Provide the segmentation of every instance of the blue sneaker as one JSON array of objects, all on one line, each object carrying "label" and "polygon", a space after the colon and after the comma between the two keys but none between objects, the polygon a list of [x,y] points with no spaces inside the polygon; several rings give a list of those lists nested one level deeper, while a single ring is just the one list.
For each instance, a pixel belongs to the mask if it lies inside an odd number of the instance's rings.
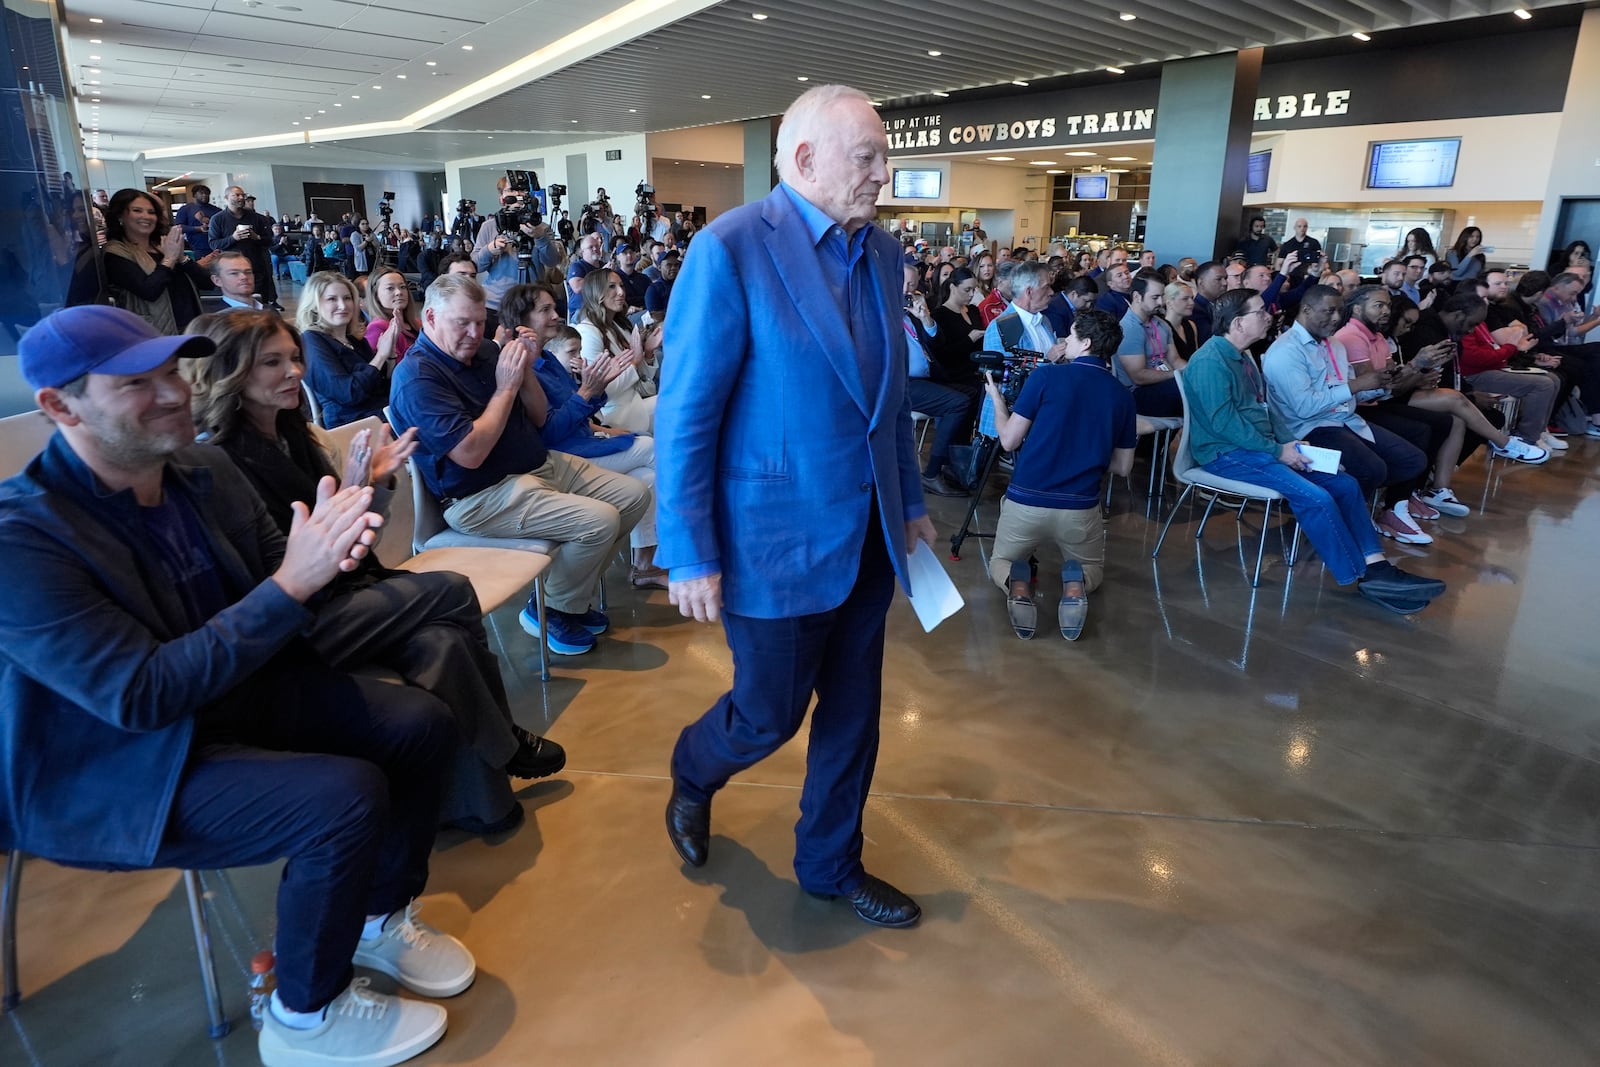
[{"label": "blue sneaker", "polygon": [[[580,655],[592,650],[595,644],[595,637],[582,625],[579,617],[552,609],[546,609],[546,620],[549,632],[546,640],[552,652],[563,655]],[[537,614],[525,607],[519,615],[519,622],[525,632],[534,637],[540,637],[540,631]]]},{"label": "blue sneaker", "polygon": [[580,615],[568,616],[589,633],[596,636],[606,633],[609,629],[609,620],[607,616],[597,609],[591,609]]}]

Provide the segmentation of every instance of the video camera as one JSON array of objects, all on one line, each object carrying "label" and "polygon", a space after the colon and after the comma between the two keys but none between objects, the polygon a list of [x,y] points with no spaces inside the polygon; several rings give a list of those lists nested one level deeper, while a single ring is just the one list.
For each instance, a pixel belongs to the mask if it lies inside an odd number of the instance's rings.
[{"label": "video camera", "polygon": [[395,198],[395,194],[391,191],[383,191],[382,197],[378,203],[378,210],[384,221],[385,228],[391,222],[394,211],[393,208],[393,202]]},{"label": "video camera", "polygon": [[647,216],[653,217],[655,213],[655,188],[641,179],[637,185],[635,191],[636,202],[634,210],[634,214],[642,217]]},{"label": "video camera", "polygon": [[562,199],[567,195],[568,187],[563,184],[552,183],[546,190],[549,200],[549,211],[552,217],[560,212]]},{"label": "video camera", "polygon": [[538,226],[543,219],[539,204],[532,194],[541,189],[536,172],[509,169],[506,173],[507,185],[501,200],[501,207],[495,216],[497,229],[500,234],[517,239],[520,247],[524,240],[532,241],[519,229],[524,224]]},{"label": "video camera", "polygon": [[1007,346],[1004,351],[982,350],[973,352],[970,357],[982,373],[994,372],[999,377],[1002,396],[1009,406],[1014,403],[1026,380],[1033,370],[1047,360],[1044,353],[1018,346]]}]

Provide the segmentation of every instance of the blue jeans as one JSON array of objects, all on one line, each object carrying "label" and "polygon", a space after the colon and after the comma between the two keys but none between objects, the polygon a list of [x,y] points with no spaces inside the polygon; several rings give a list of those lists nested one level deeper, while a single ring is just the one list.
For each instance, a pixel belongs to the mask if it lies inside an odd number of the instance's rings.
[{"label": "blue jeans", "polygon": [[1325,474],[1312,471],[1298,472],[1265,453],[1239,449],[1223,454],[1202,468],[1216,475],[1273,489],[1283,494],[1305,534],[1340,585],[1349,585],[1364,576],[1367,556],[1382,553],[1370,516],[1368,501],[1359,484],[1347,474]]},{"label": "blue jeans", "polygon": [[873,508],[854,586],[844,602],[830,611],[790,618],[764,619],[723,612],[724,628],[734,661],[733,689],[681,733],[672,757],[672,773],[679,790],[689,798],[705,802],[733,776],[774,752],[798,732],[814,692],[818,698],[812,718],[794,864],[800,887],[815,893],[847,894],[862,884],[862,813],[872,779],[878,746],[885,622],[896,581]]},{"label": "blue jeans", "polygon": [[[1348,428],[1327,426],[1315,428],[1305,433],[1305,440],[1315,445],[1336,450],[1341,453],[1340,465],[1360,486],[1362,492],[1369,500],[1380,488],[1385,490],[1385,505],[1391,507],[1406,499],[1423,485],[1430,460],[1418,446],[1399,434],[1381,426],[1368,424],[1374,440],[1368,441]],[[1426,441],[1426,434],[1419,431],[1421,440]]]},{"label": "blue jeans", "polygon": [[977,414],[980,389],[976,386],[949,386],[926,379],[912,378],[906,382],[912,410],[935,418],[935,429],[931,451],[923,473],[930,477],[937,476],[949,460],[951,445],[969,440]]}]

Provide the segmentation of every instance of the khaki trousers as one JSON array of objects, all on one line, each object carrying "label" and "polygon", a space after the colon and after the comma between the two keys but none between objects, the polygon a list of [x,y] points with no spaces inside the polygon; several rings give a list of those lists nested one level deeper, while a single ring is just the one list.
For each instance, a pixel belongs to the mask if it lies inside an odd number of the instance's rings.
[{"label": "khaki trousers", "polygon": [[561,546],[548,573],[545,588],[549,608],[571,614],[583,614],[593,603],[602,571],[642,517],[652,508],[652,490],[636,479],[608,471],[582,459],[551,451],[544,465],[529,474],[509,476],[490,488],[454,502],[443,515],[450,526],[463,533],[485,536],[538,538],[558,542]]},{"label": "khaki trousers", "polygon": [[1105,556],[1105,527],[1099,506],[1078,510],[1045,508],[1021,504],[1003,497],[990,560],[990,577],[1002,590],[1009,591],[1010,570],[1014,561],[1027,560],[1040,545],[1055,544],[1064,560],[1077,560],[1083,565],[1086,592],[1091,592],[1099,586],[1103,577]]}]

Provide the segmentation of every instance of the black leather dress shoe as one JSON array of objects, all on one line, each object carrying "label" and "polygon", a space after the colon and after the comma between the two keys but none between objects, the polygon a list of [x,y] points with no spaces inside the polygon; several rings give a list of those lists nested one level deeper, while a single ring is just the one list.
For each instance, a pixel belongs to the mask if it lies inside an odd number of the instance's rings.
[{"label": "black leather dress shoe", "polygon": [[685,797],[675,785],[666,810],[666,824],[671,842],[683,862],[692,867],[702,867],[707,859],[708,851],[710,806],[709,802],[698,802]]},{"label": "black leather dress shoe", "polygon": [[[893,886],[871,875],[865,875],[862,885],[852,893],[841,895],[851,903],[857,916],[871,925],[889,928],[907,928],[917,924],[921,915],[920,906],[910,897]],[[837,899],[841,894],[811,894],[823,900]]]},{"label": "black leather dress shoe", "polygon": [[520,744],[506,766],[507,775],[517,778],[540,778],[559,772],[566,764],[566,754],[562,746],[546,738],[535,735],[521,727],[513,725],[512,732]]}]

